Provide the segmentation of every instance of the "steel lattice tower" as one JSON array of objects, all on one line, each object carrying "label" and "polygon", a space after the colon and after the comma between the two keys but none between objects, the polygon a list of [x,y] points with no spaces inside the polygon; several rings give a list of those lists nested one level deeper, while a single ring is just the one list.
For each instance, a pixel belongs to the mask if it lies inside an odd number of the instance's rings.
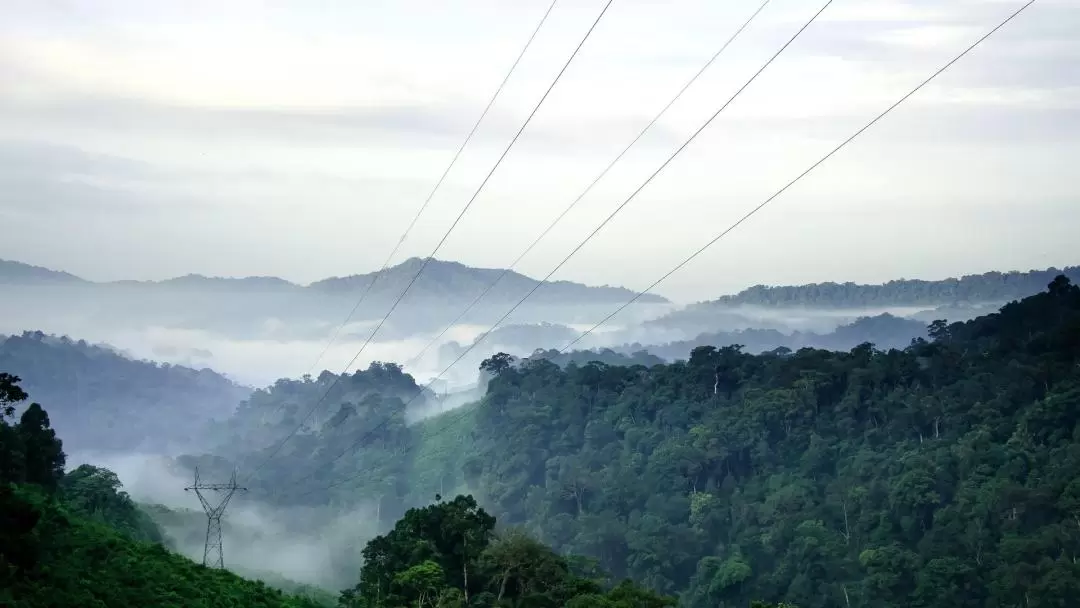
[{"label": "steel lattice tower", "polygon": [[[211,484],[201,483],[197,467],[195,473],[195,483],[184,491],[194,491],[201,503],[208,518],[207,532],[204,550],[203,564],[208,567],[220,569],[224,569],[222,542],[221,518],[230,500],[237,491],[243,492],[248,490],[237,485],[235,470],[228,484]],[[213,502],[206,497],[207,492],[217,493],[213,498],[218,499]]]}]

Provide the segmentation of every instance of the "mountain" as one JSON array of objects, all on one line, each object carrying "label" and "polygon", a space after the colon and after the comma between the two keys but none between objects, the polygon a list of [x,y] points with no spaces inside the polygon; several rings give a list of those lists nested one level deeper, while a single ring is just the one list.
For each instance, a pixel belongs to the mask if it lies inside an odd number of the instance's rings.
[{"label": "mountain", "polygon": [[627,341],[636,342],[656,342],[694,338],[700,334],[755,329],[790,333],[794,331],[825,333],[858,319],[888,313],[928,323],[935,319],[966,320],[990,313],[1007,302],[1037,293],[1058,274],[1080,282],[1080,266],[1058,270],[1054,268],[1021,272],[992,272],[934,281],[901,279],[874,285],[832,282],[789,286],[754,286],[735,294],[688,306],[645,321],[640,328],[641,335]]},{"label": "mountain", "polygon": [[[437,298],[474,299],[505,272],[501,269],[475,268],[454,262],[431,259],[423,270],[422,279],[417,281],[409,297],[417,299]],[[636,293],[624,288],[605,286],[595,287],[567,281],[553,281],[540,288],[534,297],[541,301],[562,302],[620,302],[630,299]],[[414,257],[388,269],[371,288],[372,295],[387,294],[399,294],[416,274],[424,263],[423,259]],[[376,272],[340,278],[330,278],[310,284],[309,288],[328,293],[349,293],[364,290],[375,278]],[[490,294],[493,299],[520,298],[540,282],[512,270],[505,274]],[[668,303],[664,297],[647,294],[638,300],[644,303]]]},{"label": "mountain", "polygon": [[[419,334],[434,333],[459,317],[462,310],[474,302],[504,271],[473,268],[454,262],[432,260],[403,300],[396,302],[423,262],[414,258],[388,269],[364,296],[362,306],[356,306],[376,275],[372,273],[326,279],[304,287],[276,277],[221,278],[191,275],[159,281],[118,281],[101,283],[86,281],[42,269],[32,274],[21,265],[9,262],[7,284],[19,286],[0,300],[0,332],[16,333],[29,328],[42,328],[50,332],[89,335],[111,341],[117,334],[161,328],[208,333],[240,340],[325,341],[349,313],[354,324],[340,331],[342,341],[365,341],[371,330],[370,321],[381,318],[393,307],[393,314],[379,330],[378,340],[400,340]],[[623,288],[558,281],[543,285],[507,320],[511,323],[590,323],[635,294]],[[493,323],[539,284],[536,280],[511,271],[460,321],[475,327]],[[670,305],[660,296],[647,296],[623,313],[623,318],[654,316],[656,306],[668,310]],[[40,274],[53,279],[30,279]]]},{"label": "mountain", "polygon": [[0,260],[0,284],[40,285],[45,284],[73,284],[86,283],[83,279],[69,273],[51,270],[43,267],[30,265],[14,261]]},{"label": "mountain", "polygon": [[[169,288],[190,290],[271,292],[292,293],[306,291],[319,294],[357,296],[376,278],[376,272],[323,279],[304,286],[275,277],[212,277],[196,274],[156,281],[125,280],[99,283],[87,281],[71,274],[13,261],[0,260],[0,283],[20,284],[59,283],[146,288]],[[410,299],[440,298],[471,299],[477,296],[503,273],[501,269],[475,268],[456,262],[431,259],[410,292]],[[536,298],[557,301],[622,302],[636,293],[620,287],[593,286],[567,281],[552,281],[538,291]],[[386,269],[372,287],[369,296],[376,299],[396,297],[416,274],[424,260],[415,257]],[[522,295],[540,282],[517,272],[509,271],[492,291],[496,299]],[[666,298],[647,293],[638,300],[644,303],[667,303]]]},{"label": "mountain", "polygon": [[744,607],[758,598],[812,608],[847,606],[948,608],[986,606],[1066,606],[1080,596],[1080,311],[1080,289],[1060,275],[1042,292],[1003,306],[998,312],[965,322],[931,324],[927,339],[918,339],[904,349],[878,350],[864,344],[845,352],[811,349],[755,355],[732,348],[699,347],[684,361],[647,367],[591,363],[560,366],[541,357],[520,361],[497,355],[483,363],[491,377],[483,400],[410,426],[402,422],[399,403],[376,401],[327,434],[313,433],[251,478],[252,491],[280,504],[342,506],[375,500],[386,516],[467,487],[482,508],[505,526],[529,531],[558,553],[588,555],[616,579],[627,577],[663,594],[678,594],[685,608]]},{"label": "mountain", "polygon": [[228,418],[251,391],[212,371],[133,360],[108,347],[35,332],[26,332],[18,336],[0,336],[0,370],[21,377],[24,388],[49,405],[54,425],[66,437],[68,450],[167,452],[180,446],[188,449],[202,441],[202,433],[210,420]]}]

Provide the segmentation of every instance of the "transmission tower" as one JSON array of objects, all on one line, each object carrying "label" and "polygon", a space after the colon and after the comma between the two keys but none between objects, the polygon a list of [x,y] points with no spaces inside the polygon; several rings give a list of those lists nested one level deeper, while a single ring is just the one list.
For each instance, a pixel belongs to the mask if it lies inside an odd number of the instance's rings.
[{"label": "transmission tower", "polygon": [[[247,488],[237,486],[235,470],[228,484],[215,484],[201,483],[198,468],[195,468],[195,482],[192,486],[186,487],[184,491],[194,491],[201,503],[208,518],[207,532],[204,550],[203,565],[219,569],[224,569],[222,543],[221,518],[230,500],[237,491],[246,492]],[[215,500],[211,501],[206,497],[208,492],[214,492],[209,496]]]}]

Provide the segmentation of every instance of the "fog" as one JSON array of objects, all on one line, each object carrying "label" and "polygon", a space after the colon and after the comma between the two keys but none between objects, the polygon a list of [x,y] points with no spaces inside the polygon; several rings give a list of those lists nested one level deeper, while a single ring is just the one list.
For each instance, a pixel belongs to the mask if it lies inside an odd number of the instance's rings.
[{"label": "fog", "polygon": [[[277,507],[255,502],[243,492],[238,492],[229,503],[222,521],[224,557],[227,568],[241,574],[267,579],[269,574],[334,591],[353,585],[357,579],[361,551],[368,540],[380,533],[374,522],[374,509],[363,505],[340,509],[300,507]],[[183,489],[193,484],[193,478],[179,473],[169,459],[154,455],[133,453],[124,455],[84,452],[69,455],[67,466],[71,469],[85,463],[115,471],[132,499],[145,505],[162,505],[174,511],[167,522],[155,518],[173,542],[177,551],[198,562],[202,562],[207,521],[197,495]],[[221,498],[219,493],[207,492],[210,501]],[[207,483],[224,482],[228,480],[204,479]]]},{"label": "fog", "polygon": [[[42,305],[24,295],[0,300],[0,333],[16,334],[30,329],[110,345],[137,359],[146,359],[197,368],[209,367],[244,385],[255,387],[267,385],[282,377],[298,378],[307,372],[316,375],[325,369],[338,374],[366,342],[378,321],[369,319],[354,320],[338,328],[350,309],[349,302],[338,302],[335,313],[312,318],[259,317],[256,310],[243,320],[244,331],[227,331],[224,327],[229,325],[227,306],[222,305],[221,319],[206,319],[205,326],[194,326],[190,319],[166,319],[169,315],[134,315],[110,314],[108,320],[77,308],[61,309],[48,303]],[[429,321],[438,314],[447,315],[446,306],[433,302],[426,314],[412,314],[407,317],[425,317],[426,322],[410,328],[396,311],[349,369],[363,369],[372,361],[411,363],[407,370],[423,382],[441,373],[450,362],[439,356],[439,346],[451,342],[468,344],[492,326],[507,310],[479,311],[450,328]],[[503,325],[513,324],[584,317],[583,323],[569,323],[585,329],[589,320],[603,318],[614,306],[591,306],[569,311],[552,309],[548,312],[534,310],[511,316]],[[490,342],[476,352],[482,356],[462,361],[442,377],[458,388],[474,381],[478,362],[495,351],[488,346],[518,349],[516,344]],[[555,348],[562,344],[538,342],[534,347]],[[425,349],[433,338],[442,332],[438,342]],[[329,349],[330,337],[337,335]]]},{"label": "fog", "polygon": [[[473,385],[480,362],[498,351],[524,357],[538,349],[562,348],[595,324],[554,322],[550,325],[515,323],[509,319],[459,360],[466,349],[492,326],[471,321],[432,331],[398,332],[407,336],[388,340],[380,333],[365,346],[375,321],[354,321],[342,327],[324,321],[308,319],[302,332],[282,332],[289,322],[279,318],[261,319],[258,331],[241,338],[209,329],[158,325],[95,324],[86,319],[68,316],[50,317],[40,310],[38,317],[31,321],[26,314],[0,317],[0,333],[15,333],[30,329],[111,345],[130,357],[214,370],[247,387],[267,386],[280,378],[298,378],[305,374],[318,375],[323,369],[339,374],[363,346],[363,353],[348,370],[363,369],[372,361],[407,363],[406,370],[423,384],[439,376],[449,388],[460,389]],[[617,348],[639,348],[685,342],[691,349],[702,335],[753,329],[771,329],[789,335],[795,332],[829,333],[862,317],[889,314],[926,321],[942,312],[932,307],[877,307],[861,309],[772,309],[764,307],[739,306],[704,310],[686,308],[664,316],[625,318],[622,313],[575,344],[574,349]],[[949,310],[951,320],[963,320],[991,308],[997,304],[978,309]],[[604,318],[611,310],[605,309],[596,313],[595,322]],[[438,342],[431,342],[441,332]]]},{"label": "fog", "polygon": [[[434,287],[420,297],[409,297],[365,347],[390,292],[384,292],[345,326],[338,326],[355,303],[355,294],[262,282],[211,290],[198,278],[199,289],[151,284],[0,284],[0,332],[15,336],[0,341],[0,370],[22,375],[25,388],[46,407],[69,456],[69,468],[86,462],[115,471],[131,496],[148,510],[183,554],[201,562],[207,522],[197,497],[183,489],[193,482],[192,472],[173,461],[233,467],[228,458],[248,459],[289,435],[291,440],[265,478],[253,479],[253,492],[234,497],[223,520],[226,567],[272,583],[278,577],[335,591],[356,584],[362,548],[405,504],[386,507],[381,498],[329,493],[312,502],[345,500],[345,504],[298,506],[286,497],[276,502],[277,476],[328,475],[308,482],[324,488],[355,467],[370,475],[355,487],[382,488],[404,481],[408,466],[423,461],[422,492],[442,492],[442,480],[462,465],[444,459],[445,438],[434,439],[434,427],[467,436],[469,414],[418,428],[426,443],[414,462],[381,445],[369,455],[361,449],[349,454],[357,460],[311,463],[308,459],[350,450],[374,431],[365,416],[401,406],[389,396],[410,402],[403,413],[406,425],[415,425],[482,399],[486,388],[479,364],[494,353],[505,352],[520,358],[574,344],[574,350],[607,349],[603,360],[621,364],[624,357],[646,350],[645,364],[687,358],[695,346],[741,344],[749,352],[808,347],[845,350],[869,340],[881,348],[901,348],[923,335],[932,319],[962,320],[992,311],[1013,293],[994,289],[1002,283],[992,277],[982,289],[989,298],[953,297],[929,290],[907,290],[926,301],[914,302],[855,286],[777,288],[792,297],[756,288],[725,299],[682,307],[661,300],[627,308],[594,330],[594,325],[617,309],[626,290],[559,285],[568,302],[544,299],[516,312],[487,333],[509,307],[507,294],[473,311],[448,328],[483,281],[455,269],[466,289],[444,280],[445,298],[436,297]],[[377,361],[397,363],[430,393],[412,402],[413,382],[383,367],[341,389],[339,403],[305,419],[322,387],[319,373],[364,370]],[[419,502],[431,499],[425,493],[395,496],[394,500]],[[27,330],[70,336],[72,340],[21,334]],[[279,383],[279,379],[300,379],[308,373],[316,382]],[[251,393],[277,384],[275,391]]]}]

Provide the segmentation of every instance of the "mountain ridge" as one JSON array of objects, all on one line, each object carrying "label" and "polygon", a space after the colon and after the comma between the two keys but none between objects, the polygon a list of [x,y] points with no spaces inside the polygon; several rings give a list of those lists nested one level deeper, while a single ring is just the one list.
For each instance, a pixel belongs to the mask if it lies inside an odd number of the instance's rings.
[{"label": "mountain ridge", "polygon": [[1026,297],[1043,290],[1046,284],[1060,274],[1074,281],[1080,279],[1080,266],[1067,266],[1062,269],[1055,268],[985,272],[935,280],[915,279],[896,279],[881,283],[869,284],[830,281],[797,285],[754,285],[734,294],[696,303],[692,307],[747,305],[773,306],[780,307],[825,305],[831,307],[862,307],[887,302],[894,305],[919,305],[953,303],[976,303],[1009,300]]},{"label": "mountain ridge", "polygon": [[[413,257],[382,271],[327,277],[304,285],[273,276],[221,277],[195,273],[159,280],[139,280],[91,281],[73,274],[11,260],[0,259],[0,284],[41,284],[46,282],[91,286],[122,286],[140,288],[195,288],[259,290],[300,293],[316,293],[336,295],[355,293],[367,288],[380,274],[378,285],[372,287],[372,291],[387,290],[386,286],[401,287],[414,276],[423,262],[423,258]],[[512,270],[475,267],[458,262],[431,258],[426,267],[424,286],[429,292],[435,289],[461,291],[464,284],[484,289],[505,272],[500,281],[500,291],[514,291],[534,288],[540,281]],[[597,286],[571,281],[546,281],[547,288],[572,295],[599,294],[622,298],[631,297],[635,292],[623,287],[605,285]],[[667,298],[647,293],[641,300],[648,303],[668,303]]]}]

